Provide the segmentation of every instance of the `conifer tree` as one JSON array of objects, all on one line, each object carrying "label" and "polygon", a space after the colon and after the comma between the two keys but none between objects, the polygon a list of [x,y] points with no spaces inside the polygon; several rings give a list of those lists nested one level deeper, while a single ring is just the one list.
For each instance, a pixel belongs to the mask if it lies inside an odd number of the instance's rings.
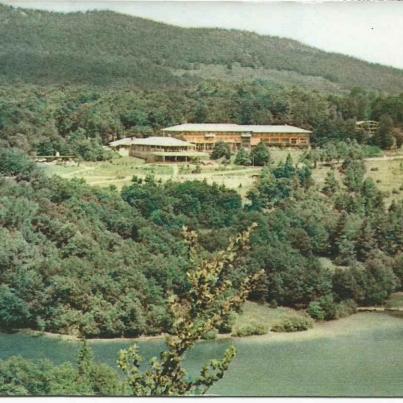
[{"label": "conifer tree", "polygon": [[394,142],[393,129],[394,124],[392,118],[386,114],[381,116],[378,129],[373,139],[373,144],[377,145],[383,149],[389,149],[393,146]]},{"label": "conifer tree", "polygon": [[214,160],[219,159],[224,157],[229,160],[231,157],[231,152],[228,144],[221,141],[215,144],[212,152],[211,157]]},{"label": "conifer tree", "polygon": [[266,145],[262,142],[261,142],[256,145],[254,149],[252,149],[251,155],[252,165],[257,166],[264,166],[270,163],[270,154],[268,149]]},{"label": "conifer tree", "polygon": [[251,159],[249,154],[245,148],[241,147],[237,154],[236,155],[234,162],[236,165],[240,165],[247,166],[251,165]]},{"label": "conifer tree", "polygon": [[355,243],[355,247],[358,260],[365,261],[369,255],[376,247],[376,241],[374,232],[368,219],[364,219],[359,231],[359,233]]},{"label": "conifer tree", "polygon": [[335,170],[332,170],[328,171],[324,182],[324,186],[322,190],[322,192],[328,196],[331,196],[335,194],[339,189],[339,184],[335,176],[334,171]]}]

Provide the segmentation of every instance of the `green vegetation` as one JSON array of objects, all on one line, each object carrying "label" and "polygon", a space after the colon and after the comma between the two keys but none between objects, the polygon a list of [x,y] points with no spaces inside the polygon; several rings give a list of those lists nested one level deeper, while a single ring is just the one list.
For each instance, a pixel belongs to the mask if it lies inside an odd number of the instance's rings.
[{"label": "green vegetation", "polygon": [[[92,188],[76,178],[69,181],[56,177],[46,177],[17,150],[3,150],[1,170],[4,177],[0,183],[1,221],[1,300],[5,301],[0,311],[2,328],[30,327],[34,329],[93,337],[136,336],[143,334],[158,334],[171,329],[172,324],[167,311],[166,299],[171,290],[183,297],[188,291],[186,276],[190,263],[180,232],[183,225],[198,231],[203,256],[213,255],[228,245],[228,239],[254,222],[259,224],[251,240],[251,248],[231,273],[231,279],[237,286],[244,273],[252,274],[263,269],[266,276],[250,297],[256,300],[297,308],[307,308],[312,302],[326,300],[334,312],[342,301],[353,300],[359,304],[381,304],[394,291],[399,289],[402,277],[400,265],[402,242],[402,202],[395,202],[386,210],[382,194],[366,175],[360,160],[346,160],[342,165],[335,193],[322,193],[316,188],[308,165],[294,163],[290,155],[285,161],[265,167],[257,186],[248,195],[248,203],[243,204],[237,191],[199,181],[161,182],[149,176],[144,179],[137,177],[119,193],[114,187],[104,189]],[[322,265],[322,257],[328,258],[336,267]],[[326,314],[325,319],[331,319],[335,314]]]},{"label": "green vegetation", "polygon": [[[363,156],[371,156],[378,152],[374,147],[377,143],[377,136],[368,139],[355,129],[354,120],[387,118],[386,114],[378,116],[379,105],[394,103],[396,109],[401,107],[401,96],[375,96],[368,91],[360,90],[359,96],[353,91],[346,95],[333,97],[296,89],[274,88],[263,82],[229,84],[217,82],[209,82],[185,89],[170,90],[162,89],[145,92],[137,89],[125,90],[114,88],[69,87],[64,89],[50,87],[0,86],[0,145],[20,148],[27,152],[42,155],[54,155],[57,151],[62,155],[73,155],[79,158],[96,161],[114,158],[114,153],[101,147],[114,139],[129,136],[146,136],[159,133],[160,128],[185,121],[196,122],[212,122],[216,121],[242,123],[246,107],[249,115],[246,123],[261,124],[291,124],[313,130],[312,144],[322,146],[332,143],[322,154],[324,161],[334,156],[343,158],[354,149]],[[403,122],[401,114],[390,112],[394,128],[391,134],[397,144],[401,141],[399,129]],[[200,102],[208,104],[207,114],[202,120],[194,116]],[[362,97],[367,105],[363,111],[358,104]],[[252,96],[255,108],[248,108],[247,101]],[[344,103],[358,105],[345,110]],[[362,151],[358,149],[354,142],[363,145]],[[312,160],[322,158],[312,153]],[[266,155],[262,163],[268,162]],[[336,109],[338,118],[333,117]]]},{"label": "green vegetation", "polygon": [[231,76],[232,71],[243,73],[242,79],[269,80],[275,83],[289,83],[334,91],[359,86],[393,92],[403,90],[401,70],[372,64],[349,57],[332,53],[327,53],[304,45],[293,40],[258,35],[254,33],[220,29],[186,29],[107,11],[64,14],[41,11],[17,9],[0,5],[0,35],[3,39],[0,50],[3,56],[0,71],[3,81],[23,81],[30,84],[61,85],[81,83],[102,86],[114,84],[133,85],[149,89],[157,87],[182,85],[201,81],[206,75],[218,79]]},{"label": "green vegetation", "polygon": [[[313,130],[313,145],[324,145],[330,142],[357,142],[366,147],[378,146],[386,149],[402,143],[402,96],[393,93],[401,91],[402,71],[370,64],[339,55],[323,53],[289,40],[259,36],[255,34],[213,29],[187,29],[169,26],[137,18],[106,12],[63,14],[17,9],[0,5],[0,33],[3,39],[0,49],[3,61],[0,65],[0,145],[17,148],[39,155],[72,155],[80,159],[92,161],[111,160],[115,155],[102,147],[114,139],[126,136],[146,136],[159,133],[160,128],[184,122],[230,122],[244,124],[289,124]],[[238,63],[248,69],[269,69],[269,77],[239,81],[223,80],[218,77],[198,78],[191,74],[177,75],[175,70],[198,71],[198,64],[226,65]],[[323,74],[335,85],[349,90],[330,94],[312,91],[312,83],[307,87],[294,87],[294,81],[279,84],[271,79],[276,69],[319,78],[323,84]],[[355,129],[355,120],[373,119],[381,122],[379,132],[371,138]],[[267,156],[251,156],[253,166],[267,164]],[[382,93],[373,90],[373,83],[382,85]],[[248,165],[245,155],[239,164]]]},{"label": "green vegetation", "polygon": [[308,307],[307,312],[313,319],[318,320],[327,320],[338,319],[343,317],[348,316],[356,312],[356,308],[357,306],[354,300],[346,300],[336,304],[331,296],[326,296],[316,301],[311,302]]},{"label": "green vegetation", "polygon": [[235,337],[245,337],[255,335],[262,335],[267,334],[268,330],[268,328],[261,324],[249,324],[238,327],[236,327],[233,331],[231,335]]},{"label": "green vegetation", "polygon": [[208,259],[200,259],[196,233],[185,230],[184,236],[188,244],[190,259],[195,266],[188,271],[189,285],[188,293],[180,298],[173,294],[169,296],[168,306],[172,321],[171,335],[166,338],[167,350],[160,353],[159,358],[154,357],[150,362],[150,368],[143,370],[140,366],[143,360],[136,345],[120,351],[118,364],[124,375],[124,380],[120,380],[117,373],[105,365],[97,365],[94,360],[92,351],[84,340],[79,356],[77,369],[67,365],[57,368],[45,362],[35,364],[16,357],[0,364],[0,391],[6,395],[23,395],[30,394],[45,395],[59,393],[65,394],[102,395],[164,396],[169,395],[174,396],[198,393],[203,395],[216,382],[221,379],[236,354],[236,349],[232,346],[225,351],[222,360],[212,360],[203,366],[197,378],[191,378],[183,366],[184,354],[200,340],[222,323],[225,318],[244,303],[250,291],[259,280],[261,273],[244,278],[236,291],[228,277],[229,271],[237,261],[238,255],[247,248],[253,226],[232,240],[226,250]]},{"label": "green vegetation", "polygon": [[247,301],[242,307],[241,311],[234,321],[233,325],[233,329],[259,325],[270,330],[273,325],[286,319],[299,315],[306,316],[304,310],[297,310],[287,307],[278,307],[274,308],[267,303]]},{"label": "green vegetation", "polygon": [[247,166],[251,165],[252,162],[250,156],[248,152],[245,148],[241,147],[239,151],[237,153],[235,157],[234,162],[236,165],[240,165]]},{"label": "green vegetation", "polygon": [[[402,162],[398,160],[362,160],[403,144],[402,71],[314,50],[293,41],[219,29],[184,29],[108,12],[63,14],[17,9],[0,5],[0,170],[0,328],[9,332],[22,328],[94,338],[170,334],[166,347],[149,366],[139,365],[143,355],[133,347],[121,351],[119,365],[125,375],[122,379],[113,369],[96,363],[86,343],[80,351],[77,365],[31,362],[16,358],[0,363],[0,394],[173,395],[204,392],[224,375],[235,354],[233,347],[195,373],[187,374],[183,356],[200,338],[211,339],[219,332],[241,336],[266,333],[269,328],[276,332],[292,332],[312,328],[313,319],[330,321],[354,313],[357,305],[401,304],[394,293],[403,289],[403,239]],[[270,151],[261,143],[249,153],[241,149],[231,163],[228,145],[217,143],[211,156],[227,164],[149,165],[132,158],[121,158],[104,146],[116,138],[157,134],[162,127],[184,122],[231,122],[243,124],[290,124],[312,130],[312,151]],[[58,154],[75,156],[78,165],[34,164],[29,156]],[[371,137],[355,129],[356,120],[378,120],[380,129]],[[252,286],[247,279],[260,279],[248,297],[262,305],[249,303],[240,308]],[[247,241],[249,245],[237,260],[235,250]],[[313,86],[296,88],[294,82],[306,83],[309,74]],[[256,223],[254,232],[230,241]],[[246,77],[243,81],[228,79],[232,73]],[[184,240],[183,227],[190,229]]]},{"label": "green vegetation", "polygon": [[257,146],[253,148],[250,154],[250,158],[253,166],[254,165],[259,166],[263,166],[267,165],[270,161],[270,154],[268,149],[266,145],[262,142],[260,142]]},{"label": "green vegetation", "polygon": [[311,318],[303,316],[291,316],[285,319],[280,322],[273,325],[271,329],[272,332],[293,332],[304,331],[309,329],[313,327],[313,321]]},{"label": "green vegetation", "polygon": [[211,154],[211,158],[214,160],[221,159],[219,158],[224,158],[228,160],[231,158],[231,152],[228,143],[221,142],[217,142],[214,146],[213,150]]}]

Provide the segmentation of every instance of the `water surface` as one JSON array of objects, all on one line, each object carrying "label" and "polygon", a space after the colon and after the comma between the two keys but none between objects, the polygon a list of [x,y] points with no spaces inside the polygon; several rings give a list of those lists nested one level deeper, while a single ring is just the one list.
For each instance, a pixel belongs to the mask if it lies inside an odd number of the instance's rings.
[{"label": "water surface", "polygon": [[[377,313],[361,313],[345,319],[324,324],[311,331],[296,334],[272,335],[243,339],[227,339],[200,343],[187,357],[186,366],[193,375],[207,359],[220,357],[226,348],[233,343],[239,352],[224,378],[210,390],[211,394],[246,396],[403,396],[403,318]],[[0,334],[0,358],[18,355],[34,359],[47,358],[57,363],[68,361],[75,361],[79,347],[79,343],[48,337],[35,337],[19,334]],[[97,359],[115,366],[119,349],[129,346],[129,341],[91,341]],[[149,358],[158,353],[163,347],[163,340],[149,340],[138,343],[144,356]]]}]

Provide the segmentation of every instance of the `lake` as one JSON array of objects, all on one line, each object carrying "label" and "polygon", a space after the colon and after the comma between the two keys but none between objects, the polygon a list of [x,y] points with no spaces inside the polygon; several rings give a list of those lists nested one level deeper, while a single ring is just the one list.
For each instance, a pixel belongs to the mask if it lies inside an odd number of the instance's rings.
[{"label": "lake", "polygon": [[[203,362],[210,358],[217,358],[233,342],[239,353],[224,378],[210,390],[210,394],[245,396],[403,396],[403,321],[402,317],[379,313],[360,313],[347,318],[317,325],[315,329],[295,334],[272,334],[244,339],[224,339],[200,343],[189,354],[186,361],[189,371],[194,374]],[[34,359],[47,358],[57,363],[75,359],[79,346],[77,342],[63,340],[57,337],[31,336],[20,334],[0,334],[1,351],[0,358],[18,355]],[[119,349],[129,346],[129,341],[91,341],[97,359],[111,365],[115,365]],[[162,349],[163,343],[160,339],[138,342],[142,354],[149,358]]]}]

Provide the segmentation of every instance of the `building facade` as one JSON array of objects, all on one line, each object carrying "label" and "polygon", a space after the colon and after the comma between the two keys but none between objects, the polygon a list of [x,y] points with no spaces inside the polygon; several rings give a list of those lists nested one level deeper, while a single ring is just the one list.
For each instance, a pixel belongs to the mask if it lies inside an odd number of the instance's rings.
[{"label": "building facade", "polygon": [[226,124],[183,124],[162,129],[164,136],[170,136],[179,138],[187,142],[194,144],[198,151],[211,151],[216,143],[221,141],[229,144],[232,151],[239,150],[241,147],[249,149],[257,145],[258,143],[263,142],[268,146],[291,147],[309,147],[311,131],[288,125],[248,125]]},{"label": "building facade", "polygon": [[365,120],[367,121],[357,121],[356,124],[356,130],[367,136],[369,138],[373,136],[377,131],[379,127],[379,122],[370,120]]},{"label": "building facade", "polygon": [[207,158],[209,154],[197,151],[195,145],[179,139],[170,137],[149,137],[147,138],[124,138],[110,143],[109,146],[124,156],[131,156],[143,159],[149,162],[162,161],[160,162],[173,161],[191,161],[191,160]]}]

